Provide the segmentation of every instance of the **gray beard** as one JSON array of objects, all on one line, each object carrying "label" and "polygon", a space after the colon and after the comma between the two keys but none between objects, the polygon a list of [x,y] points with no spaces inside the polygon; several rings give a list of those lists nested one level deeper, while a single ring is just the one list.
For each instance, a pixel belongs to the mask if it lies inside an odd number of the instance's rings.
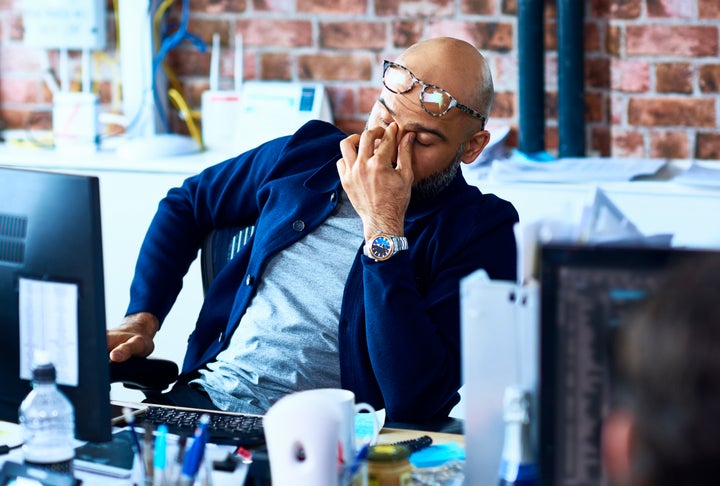
[{"label": "gray beard", "polygon": [[411,200],[425,200],[434,198],[447,187],[449,186],[454,179],[460,167],[461,162],[460,157],[465,147],[461,146],[452,163],[445,168],[418,181],[413,184],[411,196]]}]

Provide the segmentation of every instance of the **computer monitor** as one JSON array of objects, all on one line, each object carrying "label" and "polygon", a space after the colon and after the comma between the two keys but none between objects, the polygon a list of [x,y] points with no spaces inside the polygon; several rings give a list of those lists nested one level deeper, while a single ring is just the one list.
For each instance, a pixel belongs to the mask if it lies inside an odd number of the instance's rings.
[{"label": "computer monitor", "polygon": [[670,268],[695,258],[713,257],[720,259],[720,253],[710,250],[649,247],[583,246],[556,243],[542,245],[540,252],[540,308],[539,432],[538,450],[542,486],[591,486],[608,484],[603,474],[601,454],[601,424],[611,405],[613,349],[614,334],[632,308],[650,295]]},{"label": "computer monitor", "polygon": [[7,168],[0,168],[0,335],[0,420],[18,422],[18,406],[31,389],[30,374],[35,349],[46,349],[56,366],[60,387],[74,405],[76,420],[76,438],[97,443],[111,440],[111,420],[109,370],[106,337],[99,181],[96,177]]}]

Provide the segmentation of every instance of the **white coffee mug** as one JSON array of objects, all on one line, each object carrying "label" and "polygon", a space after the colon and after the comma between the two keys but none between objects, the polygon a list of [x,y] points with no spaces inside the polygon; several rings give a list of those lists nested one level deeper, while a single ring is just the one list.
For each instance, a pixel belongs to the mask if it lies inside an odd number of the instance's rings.
[{"label": "white coffee mug", "polygon": [[338,443],[343,417],[337,404],[318,396],[295,393],[281,398],[268,410],[263,419],[263,424],[268,452],[272,480],[274,486],[293,486],[301,484],[321,486],[338,486]]},{"label": "white coffee mug", "polygon": [[355,433],[355,414],[362,411],[370,412],[373,416],[373,435],[370,442],[375,444],[380,431],[380,425],[373,407],[366,403],[355,404],[355,396],[352,391],[340,389],[324,388],[293,393],[282,398],[271,407],[265,415],[263,420],[273,484],[279,486],[299,484],[334,485],[338,479],[338,466],[352,464],[357,448]]},{"label": "white coffee mug", "polygon": [[379,435],[380,429],[380,425],[376,415],[376,411],[370,404],[363,402],[355,404],[355,394],[350,390],[335,388],[322,388],[320,389],[306,390],[299,393],[318,397],[325,401],[334,403],[338,406],[342,419],[340,427],[340,433],[339,442],[342,449],[341,456],[344,463],[348,464],[352,461],[358,446],[355,435],[355,414],[362,412],[367,412],[373,414],[373,434],[370,440],[371,444],[375,444]]}]

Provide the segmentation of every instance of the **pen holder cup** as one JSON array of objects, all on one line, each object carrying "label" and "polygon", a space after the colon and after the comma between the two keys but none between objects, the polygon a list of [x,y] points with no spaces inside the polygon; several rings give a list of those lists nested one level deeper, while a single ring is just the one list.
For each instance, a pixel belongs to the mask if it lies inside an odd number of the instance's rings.
[{"label": "pen holder cup", "polygon": [[148,486],[199,486],[212,485],[212,465],[214,448],[207,446],[195,478],[191,479],[182,477],[182,461],[178,459],[179,446],[176,439],[168,437],[165,456],[164,467],[160,467],[160,462],[155,462],[156,456],[152,455],[153,461],[147,462],[135,457],[132,479],[134,484]]}]

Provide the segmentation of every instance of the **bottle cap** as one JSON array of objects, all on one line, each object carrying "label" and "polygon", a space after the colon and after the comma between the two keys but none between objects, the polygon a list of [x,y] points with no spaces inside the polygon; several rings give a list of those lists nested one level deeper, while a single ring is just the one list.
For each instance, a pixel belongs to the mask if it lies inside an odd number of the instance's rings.
[{"label": "bottle cap", "polygon": [[401,445],[381,444],[383,445],[377,445],[370,448],[368,454],[368,461],[389,462],[395,462],[405,460],[409,458],[411,451],[407,446]]},{"label": "bottle cap", "polygon": [[48,353],[43,350],[36,350],[34,353],[34,357],[35,365],[32,371],[32,380],[37,383],[51,383],[56,381],[56,370],[54,366],[50,361]]}]

